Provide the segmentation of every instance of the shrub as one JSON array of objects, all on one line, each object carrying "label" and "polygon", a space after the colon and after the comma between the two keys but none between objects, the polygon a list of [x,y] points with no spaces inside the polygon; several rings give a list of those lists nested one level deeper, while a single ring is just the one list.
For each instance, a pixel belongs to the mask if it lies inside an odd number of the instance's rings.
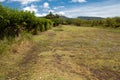
[{"label": "shrub", "polygon": [[6,7],[2,7],[4,6],[0,5],[0,12],[3,12],[1,13],[0,14],[0,39],[4,38],[5,37],[16,37],[20,36],[22,32],[27,31],[25,32],[29,32],[33,34],[36,34],[40,31],[45,31],[51,28],[53,23],[53,22],[47,19],[41,18],[36,17],[33,11],[32,13],[29,11],[21,11],[13,9],[8,8]]}]

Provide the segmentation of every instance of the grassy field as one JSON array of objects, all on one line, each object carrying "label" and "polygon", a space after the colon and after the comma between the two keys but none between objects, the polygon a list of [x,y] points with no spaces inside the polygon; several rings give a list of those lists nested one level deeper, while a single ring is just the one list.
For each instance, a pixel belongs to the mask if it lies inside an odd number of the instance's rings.
[{"label": "grassy field", "polygon": [[44,32],[43,32],[38,35],[33,36],[33,40],[30,42],[25,41],[20,44],[16,49],[16,47],[14,48],[4,55],[0,55],[0,80],[120,80],[120,30],[106,29],[97,28],[91,27],[86,27],[66,26],[61,26],[54,28],[51,30]]}]

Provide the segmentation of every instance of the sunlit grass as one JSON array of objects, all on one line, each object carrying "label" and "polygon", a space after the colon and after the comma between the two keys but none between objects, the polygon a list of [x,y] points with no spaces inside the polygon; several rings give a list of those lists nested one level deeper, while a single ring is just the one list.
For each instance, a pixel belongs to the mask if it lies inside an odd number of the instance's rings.
[{"label": "sunlit grass", "polygon": [[[16,54],[16,51],[14,54],[8,55],[6,58],[5,56],[0,60],[1,70],[2,70],[0,73],[1,78],[0,79],[4,79],[9,76],[10,77],[9,79],[13,78],[21,80],[27,80],[25,79],[34,80],[119,80],[120,78],[120,32],[118,31],[111,30],[91,27],[80,27],[63,25],[63,26],[53,28],[53,29],[48,31],[39,33],[39,35],[37,35],[33,36],[32,45],[32,47],[26,46],[28,47],[20,47],[24,49],[22,50]],[[7,75],[11,73],[13,75]],[[1,72],[5,72],[3,73],[1,73]]]},{"label": "sunlit grass", "polygon": [[[105,79],[118,80],[120,75],[119,76],[120,68],[120,62],[119,64],[120,58],[119,60],[120,54],[120,37],[119,32],[114,33],[114,31],[110,31],[107,29],[96,28],[86,27],[65,26],[58,28],[54,28],[53,31],[51,30],[41,35],[43,36],[47,36],[47,40],[51,43],[47,44],[46,51],[44,51],[40,53],[38,51],[39,56],[39,60],[37,65],[36,63],[37,69],[34,70],[38,72],[35,73],[39,74],[37,76],[41,75],[41,79],[44,80],[46,80],[44,74],[50,74],[54,73],[59,77],[64,78],[61,80],[94,80]],[[46,35],[51,33],[55,35],[53,36],[48,36],[49,35]],[[58,80],[52,76],[50,77],[56,80]],[[37,46],[42,46],[41,44]],[[37,36],[34,38],[38,38]],[[45,40],[46,42],[46,37]]]}]

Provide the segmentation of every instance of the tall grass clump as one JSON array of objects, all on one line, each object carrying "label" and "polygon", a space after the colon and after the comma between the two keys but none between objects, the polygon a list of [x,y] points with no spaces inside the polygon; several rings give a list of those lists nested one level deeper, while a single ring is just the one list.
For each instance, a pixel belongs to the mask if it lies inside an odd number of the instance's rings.
[{"label": "tall grass clump", "polygon": [[9,50],[11,46],[14,41],[14,39],[10,38],[5,38],[2,40],[0,40],[0,55],[7,52]]},{"label": "tall grass clump", "polygon": [[[24,32],[21,34],[22,35],[16,38],[11,37],[2,39],[1,41],[0,39],[0,55],[3,55],[9,52],[10,54],[10,50],[11,52],[14,48],[18,48],[21,44],[21,43],[26,41],[27,42],[32,42],[32,34],[25,32]],[[16,46],[13,46],[14,45]]]}]

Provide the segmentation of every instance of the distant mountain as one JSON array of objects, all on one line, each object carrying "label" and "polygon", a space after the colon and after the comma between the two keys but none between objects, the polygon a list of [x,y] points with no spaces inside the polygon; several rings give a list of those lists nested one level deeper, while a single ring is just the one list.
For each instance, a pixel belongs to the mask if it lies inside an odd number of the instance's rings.
[{"label": "distant mountain", "polygon": [[[100,17],[95,17],[83,16],[78,16],[80,17],[76,17],[79,18],[83,20],[101,20],[105,18]],[[60,16],[60,18],[65,20],[68,19],[73,19],[75,18],[71,18],[64,16]]]},{"label": "distant mountain", "polygon": [[68,17],[64,16],[61,15],[60,18],[64,20],[69,19]]},{"label": "distant mountain", "polygon": [[99,17],[93,17],[83,16],[79,16],[78,18],[86,20],[101,20],[105,18]]},{"label": "distant mountain", "polygon": [[[83,20],[101,20],[105,18],[100,17],[96,17],[84,16],[78,16],[77,18],[79,18]],[[60,15],[60,18],[64,20],[69,19],[75,19],[75,18],[71,18],[66,16]],[[45,16],[41,17],[39,18],[44,18]]]}]

